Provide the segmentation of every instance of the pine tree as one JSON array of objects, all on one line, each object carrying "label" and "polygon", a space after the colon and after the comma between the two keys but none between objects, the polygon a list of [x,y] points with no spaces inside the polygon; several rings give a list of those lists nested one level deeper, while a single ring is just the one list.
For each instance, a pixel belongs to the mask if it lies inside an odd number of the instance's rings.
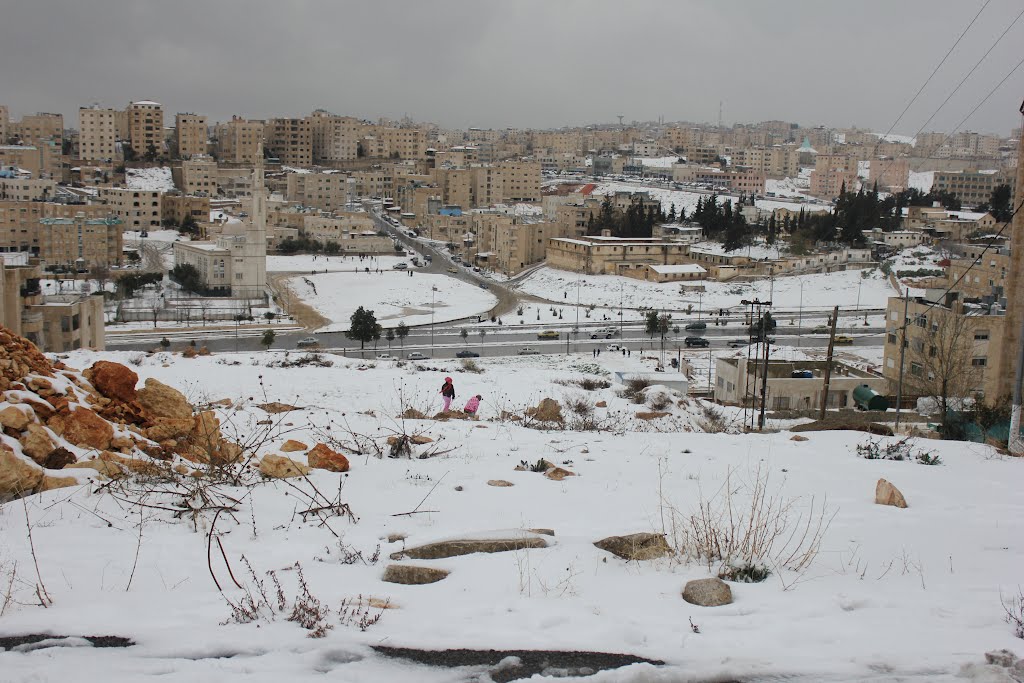
[{"label": "pine tree", "polygon": [[373,311],[364,309],[361,305],[350,317],[350,329],[345,332],[347,338],[360,341],[361,346],[360,349],[364,350],[366,342],[374,341],[375,335],[379,338],[379,334],[380,326],[378,325]]},{"label": "pine tree", "polygon": [[409,329],[407,325],[403,322],[399,322],[399,323],[395,331],[397,337],[404,348],[404,340],[409,334]]},{"label": "pine tree", "polygon": [[666,218],[668,223],[676,223],[676,208],[675,203],[671,204],[669,213]]}]

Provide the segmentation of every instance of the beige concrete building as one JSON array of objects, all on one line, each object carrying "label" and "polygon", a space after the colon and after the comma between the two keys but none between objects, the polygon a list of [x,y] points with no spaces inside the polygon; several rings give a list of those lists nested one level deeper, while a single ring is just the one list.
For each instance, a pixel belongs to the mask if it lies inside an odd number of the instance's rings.
[{"label": "beige concrete building", "polygon": [[0,144],[6,144],[10,133],[10,127],[9,112],[6,105],[0,105]]},{"label": "beige concrete building", "polygon": [[363,212],[345,212],[334,216],[321,216],[309,215],[305,216],[300,234],[308,238],[317,240],[326,245],[332,241],[341,253],[358,254],[394,254],[394,244],[392,239],[386,236],[378,235],[372,218]]},{"label": "beige concrete building", "polygon": [[810,184],[810,193],[818,198],[833,199],[838,197],[843,187],[850,191],[854,191],[857,181],[858,163],[855,157],[845,154],[818,154],[815,159],[815,170],[811,173]]},{"label": "beige concrete building", "polygon": [[955,286],[956,290],[962,292],[965,297],[979,298],[990,295],[997,290],[1005,294],[1008,290],[1008,278],[1011,265],[1010,249],[1004,247],[990,248],[986,250],[984,246],[964,245],[960,256],[952,259],[946,275],[950,287]]},{"label": "beige concrete building", "polygon": [[37,177],[60,177],[61,171],[61,150],[59,142],[43,141],[35,145],[0,145],[0,167],[6,168],[11,167],[22,169]]},{"label": "beige concrete building", "polygon": [[9,201],[47,201],[54,198],[57,186],[56,181],[50,179],[28,178],[0,178],[0,200]]},{"label": "beige concrete building", "polygon": [[121,220],[124,230],[139,231],[158,230],[161,226],[161,200],[162,192],[155,190],[139,190],[120,188],[100,188],[100,198],[108,206],[111,213]]},{"label": "beige concrete building", "polygon": [[348,176],[343,173],[313,172],[315,173],[288,173],[286,178],[287,182],[285,199],[290,202],[297,202],[304,206],[314,207],[324,211],[334,211],[344,208],[349,200],[349,187]]},{"label": "beige concrete building", "polygon": [[907,157],[895,158],[887,158],[879,157],[871,160],[869,168],[869,176],[866,184],[872,188],[876,182],[879,190],[897,193],[906,189],[909,185],[909,178],[910,168]]},{"label": "beige concrete building", "polygon": [[168,220],[180,225],[181,221],[190,216],[200,225],[210,222],[210,215],[211,211],[210,200],[209,196],[199,196],[171,193],[165,193],[161,198],[160,204],[161,212],[161,222]]},{"label": "beige concrete building", "polygon": [[548,222],[523,222],[501,214],[490,220],[475,222],[478,246],[473,258],[476,265],[494,270],[509,275],[513,275],[530,266],[544,261],[549,240],[559,236],[559,225]]},{"label": "beige concrete building", "polygon": [[[767,390],[765,394],[765,405],[767,410],[812,410],[820,407],[824,390],[824,376],[828,361],[793,361],[769,360],[767,364]],[[765,362],[761,359],[749,359],[743,354],[738,356],[718,358],[716,364],[715,401],[723,404],[759,407]],[[851,408],[855,406],[853,393],[858,387],[866,386],[883,395],[888,393],[888,383],[885,377],[875,372],[868,372],[838,361],[833,361],[827,400],[828,408]],[[794,377],[794,373],[810,371],[814,377]]]},{"label": "beige concrete building", "polygon": [[179,176],[174,178],[175,184],[184,194],[197,195],[201,194],[212,197],[218,195],[219,168],[217,162],[209,157],[193,157],[181,163],[180,167],[176,166],[172,167],[172,176]]},{"label": "beige concrete building", "polygon": [[337,116],[322,110],[317,110],[309,117],[312,123],[313,157],[314,163],[327,163],[354,160],[358,158],[359,141],[362,136],[364,125],[362,121],[353,117]]},{"label": "beige concrete building", "polygon": [[[1023,343],[1021,326],[1024,322],[1024,249],[1017,248],[1012,250],[1005,292],[1007,303],[1006,318],[1003,334],[1004,338],[999,357],[999,366],[1002,371],[995,393],[997,397],[1012,396],[1019,364],[1017,358],[1019,347]],[[1010,243],[1017,246],[1024,244],[1024,210],[1016,210],[1010,230]],[[1019,163],[1016,170],[1015,188],[1024,188],[1024,163]],[[1024,135],[1018,135],[1018,152],[1020,158],[1024,158]],[[1024,115],[1024,103],[1020,112]],[[1016,200],[1012,206],[1017,207]]]},{"label": "beige concrete building", "polygon": [[689,245],[663,241],[653,238],[624,239],[605,235],[577,238],[552,238],[547,241],[546,261],[549,267],[586,274],[606,274],[621,275],[632,269],[642,270],[648,265],[673,265],[691,262]]},{"label": "beige concrete building", "polygon": [[165,149],[164,128],[164,118],[162,105],[154,101],[142,100],[130,104],[127,109],[128,131],[128,142],[137,158],[149,157],[156,157],[162,155]]},{"label": "beige concrete building", "polygon": [[93,267],[121,266],[123,249],[121,220],[117,218],[89,219],[84,212],[80,212],[73,218],[42,218],[39,222],[39,258],[44,267],[53,266],[72,268],[81,272]]},{"label": "beige concrete building", "polygon": [[41,112],[33,115],[26,115],[17,123],[9,124],[10,135],[16,136],[26,145],[38,145],[45,141],[54,141],[59,145],[63,138],[63,116],[59,114]]},{"label": "beige concrete building", "polygon": [[116,110],[94,107],[80,107],[79,115],[78,158],[83,161],[101,163],[110,163],[119,158],[117,146],[118,136],[116,114]]},{"label": "beige concrete building", "polygon": [[1014,170],[977,170],[975,171],[936,171],[934,175],[932,191],[946,191],[955,194],[965,206],[975,206],[988,202],[992,192],[999,185],[1006,184],[1011,187],[1011,197],[1016,197],[1016,180]]},{"label": "beige concrete building", "polygon": [[195,155],[207,155],[208,132],[206,116],[189,113],[178,113],[175,117],[175,130],[176,148],[175,153],[178,158],[189,159]]},{"label": "beige concrete building", "polygon": [[253,165],[256,160],[256,153],[263,141],[266,122],[259,120],[246,120],[233,115],[231,121],[217,125],[216,130],[217,141],[215,147],[218,161],[227,163]]},{"label": "beige concrete building", "polygon": [[313,129],[312,120],[305,118],[273,118],[268,121],[265,128],[266,145],[270,156],[278,158],[282,164],[291,166],[308,167],[313,164]]}]

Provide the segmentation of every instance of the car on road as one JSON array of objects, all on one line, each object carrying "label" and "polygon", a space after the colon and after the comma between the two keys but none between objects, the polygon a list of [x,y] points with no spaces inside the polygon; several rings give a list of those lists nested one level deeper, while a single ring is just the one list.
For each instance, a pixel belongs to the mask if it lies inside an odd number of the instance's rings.
[{"label": "car on road", "polygon": [[458,271],[457,269],[453,267],[449,267],[446,272],[455,274],[459,272]]},{"label": "car on road", "polygon": [[536,335],[538,339],[560,339],[560,332],[552,330],[540,332]]},{"label": "car on road", "polygon": [[828,334],[831,329],[828,325],[820,325],[812,328],[812,333],[819,334]]},{"label": "car on road", "polygon": [[684,330],[704,330],[707,328],[707,324],[703,322],[696,322],[685,325]]},{"label": "car on road", "polygon": [[408,264],[405,262],[399,262],[393,266],[393,269],[398,270],[405,270],[409,268]]},{"label": "car on road", "polygon": [[517,355],[538,355],[539,351],[532,347],[524,347],[517,350]]},{"label": "car on road", "polygon": [[834,344],[847,345],[852,345],[854,342],[854,337],[847,335],[836,335],[834,339]]},{"label": "car on road", "polygon": [[684,338],[684,343],[687,348],[694,347],[710,347],[710,341],[702,337],[688,336]]},{"label": "car on road", "polygon": [[610,344],[606,347],[606,351],[613,352],[620,352],[625,348],[619,344]]},{"label": "car on road", "polygon": [[605,327],[593,330],[590,335],[590,339],[598,339],[600,338],[609,339],[618,334],[618,330],[613,327]]},{"label": "car on road", "polygon": [[304,348],[319,347],[320,343],[318,339],[314,337],[309,337],[301,339],[297,343],[297,348]]},{"label": "car on road", "polygon": [[480,354],[476,352],[469,350],[460,350],[455,354],[457,358],[475,358],[480,356]]},{"label": "car on road", "polygon": [[485,283],[479,283],[479,287],[482,289],[487,290],[489,290],[489,285]]},{"label": "car on road", "polygon": [[377,360],[383,361],[392,360],[397,360],[397,359],[389,354],[385,353],[377,355]]},{"label": "car on road", "polygon": [[728,341],[727,346],[730,348],[739,348],[749,346],[749,341],[742,339],[733,339]]},{"label": "car on road", "polygon": [[407,360],[425,360],[428,358],[423,353],[414,351],[415,352],[410,352],[407,356]]}]

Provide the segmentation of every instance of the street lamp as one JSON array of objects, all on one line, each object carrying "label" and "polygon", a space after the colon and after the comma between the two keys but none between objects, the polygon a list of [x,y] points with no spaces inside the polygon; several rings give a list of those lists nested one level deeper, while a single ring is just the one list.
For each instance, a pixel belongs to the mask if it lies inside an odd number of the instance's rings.
[{"label": "street lamp", "polygon": [[431,354],[433,357],[434,347],[434,322],[435,300],[435,294],[437,291],[437,287],[432,285],[431,290],[432,297],[431,302]]},{"label": "street lamp", "polygon": [[800,296],[799,300],[797,332],[798,340],[798,349],[801,345],[802,337],[802,301],[804,281],[801,278],[800,285]]},{"label": "street lamp", "polygon": [[[579,320],[580,298],[580,279],[577,279],[577,294],[576,317],[576,321],[574,331],[575,334],[578,334],[579,330]],[[578,346],[574,349],[578,351]],[[575,337],[574,339],[574,347],[575,345]]]}]

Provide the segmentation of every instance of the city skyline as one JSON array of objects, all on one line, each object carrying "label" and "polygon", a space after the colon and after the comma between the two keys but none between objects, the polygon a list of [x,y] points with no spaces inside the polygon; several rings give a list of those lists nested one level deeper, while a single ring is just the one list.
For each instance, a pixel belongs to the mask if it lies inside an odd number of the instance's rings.
[{"label": "city skyline", "polygon": [[[282,7],[261,1],[213,5],[137,3],[128,8],[103,1],[84,6],[56,1],[10,7],[0,33],[0,58],[18,67],[5,69],[0,86],[13,117],[44,110],[64,113],[68,127],[77,126],[77,108],[94,103],[121,109],[132,100],[156,99],[170,112],[195,111],[216,122],[237,115],[252,118],[303,115],[316,107],[368,119],[409,117],[449,128],[554,128],[636,121],[718,122],[720,102],[724,125],[780,119],[806,126],[854,127],[886,132],[917,90],[982,7],[982,3],[907,2],[894,7],[868,1],[853,12],[844,7],[793,2],[722,7],[703,3],[518,3],[511,11],[455,0],[428,6],[392,4],[335,6],[313,2],[287,5],[287,16],[268,22]],[[898,134],[959,129],[1005,134],[1019,125],[1024,73],[1018,68],[972,116],[967,115],[1013,69],[1024,30],[1013,2],[991,0],[893,131]],[[940,110],[940,105],[976,64],[980,65]]]}]

